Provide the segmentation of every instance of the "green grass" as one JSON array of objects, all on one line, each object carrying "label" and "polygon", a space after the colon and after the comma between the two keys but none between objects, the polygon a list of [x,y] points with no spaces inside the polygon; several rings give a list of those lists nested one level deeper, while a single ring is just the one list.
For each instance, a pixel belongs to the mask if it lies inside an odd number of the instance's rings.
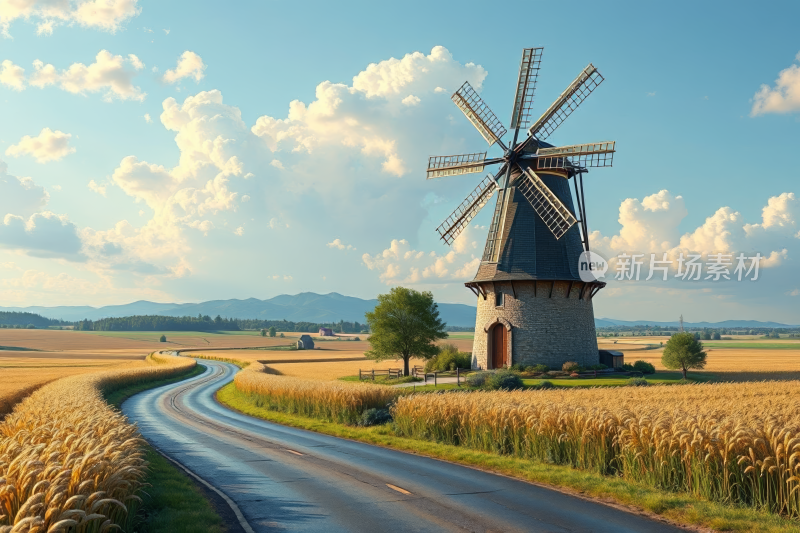
[{"label": "green grass", "polygon": [[[545,380],[551,382],[554,386],[567,388],[578,387],[605,387],[626,386],[630,377],[627,376],[623,377],[574,378],[543,378],[523,379],[523,384],[527,386],[533,386],[538,384]],[[682,380],[682,374],[678,372],[671,373],[667,372],[658,372],[655,374],[645,375],[644,377],[650,384],[665,384],[670,385],[679,384]],[[687,374],[688,381],[709,381],[709,377],[696,374],[691,372]]]},{"label": "green grass", "polygon": [[395,436],[390,424],[365,428],[350,426],[273,411],[257,407],[231,383],[217,391],[217,399],[229,407],[245,414],[277,423],[309,430],[325,434],[427,456],[554,487],[565,488],[582,496],[607,499],[682,523],[701,526],[715,530],[770,533],[777,532],[800,532],[799,522],[786,520],[778,516],[750,509],[709,502],[688,494],[666,492],[620,479],[565,467],[473,450],[466,448]]},{"label": "green grass", "polygon": [[800,342],[788,343],[753,342],[749,342],[701,341],[703,346],[703,347],[714,348],[725,348],[748,349],[764,349],[787,350],[800,350]]},{"label": "green grass", "polygon": [[[226,529],[222,519],[195,483],[183,472],[150,446],[146,446],[145,450],[149,468],[146,481],[148,485],[143,496],[143,503],[138,512],[135,528],[138,533],[191,533],[196,532],[223,533]],[[129,397],[145,390],[180,381],[202,374],[207,368],[198,364],[191,370],[183,374],[166,379],[139,383],[117,390],[105,395],[106,401],[117,408]]]},{"label": "green grass", "polygon": [[468,332],[451,332],[449,333],[448,334],[448,338],[453,339],[474,339],[474,333]]}]

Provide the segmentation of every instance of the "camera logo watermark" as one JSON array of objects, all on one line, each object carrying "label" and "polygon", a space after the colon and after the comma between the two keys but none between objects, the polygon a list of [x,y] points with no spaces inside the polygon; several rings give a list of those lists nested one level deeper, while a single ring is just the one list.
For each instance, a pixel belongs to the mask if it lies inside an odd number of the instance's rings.
[{"label": "camera logo watermark", "polygon": [[599,279],[604,277],[609,267],[608,262],[600,255],[591,251],[585,251],[581,253],[579,260],[579,275],[581,280],[588,283],[596,281]]}]

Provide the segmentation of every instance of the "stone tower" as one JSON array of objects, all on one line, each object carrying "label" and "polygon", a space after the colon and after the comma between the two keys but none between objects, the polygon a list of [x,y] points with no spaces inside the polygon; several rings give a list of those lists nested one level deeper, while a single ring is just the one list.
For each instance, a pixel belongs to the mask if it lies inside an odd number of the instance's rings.
[{"label": "stone tower", "polygon": [[[499,197],[493,224],[496,236],[490,233],[483,259],[474,280],[465,284],[477,294],[477,311],[472,364],[473,368],[490,369],[519,364],[527,366],[541,364],[560,369],[564,362],[574,361],[584,366],[594,365],[599,363],[592,298],[605,282],[583,282],[579,275],[579,259],[583,249],[577,225],[572,226],[560,239],[556,239],[517,187],[507,188],[508,205],[505,210],[505,220],[499,219],[503,210]],[[552,192],[574,213],[567,172],[552,170],[537,173]],[[499,248],[499,260],[493,263],[491,255],[493,245]]]}]

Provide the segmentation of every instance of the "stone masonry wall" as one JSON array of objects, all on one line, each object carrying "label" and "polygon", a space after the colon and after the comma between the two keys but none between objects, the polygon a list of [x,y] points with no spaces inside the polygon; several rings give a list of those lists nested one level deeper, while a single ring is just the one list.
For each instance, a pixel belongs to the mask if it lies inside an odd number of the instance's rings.
[{"label": "stone masonry wall", "polygon": [[487,293],[486,299],[479,295],[473,351],[472,368],[487,369],[489,334],[484,328],[501,318],[511,324],[511,364],[520,364],[526,365],[545,364],[552,368],[560,369],[564,362],[574,361],[584,366],[597,365],[599,360],[592,300],[578,299],[582,284],[574,283],[568,299],[566,294],[569,282],[555,282],[551,295],[551,281],[515,281],[516,299],[510,282],[494,282],[494,289],[504,293],[504,306],[500,308],[495,307],[495,296],[491,283],[481,284]]}]

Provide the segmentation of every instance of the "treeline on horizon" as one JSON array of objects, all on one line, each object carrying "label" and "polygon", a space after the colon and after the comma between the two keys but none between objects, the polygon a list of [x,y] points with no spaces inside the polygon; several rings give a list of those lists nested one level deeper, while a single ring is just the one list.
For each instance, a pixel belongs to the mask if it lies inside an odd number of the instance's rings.
[{"label": "treeline on horizon", "polygon": [[136,316],[107,318],[92,321],[87,319],[75,323],[75,330],[84,331],[235,331],[268,329],[274,326],[278,331],[310,332],[317,331],[323,327],[330,328],[336,333],[360,333],[367,330],[367,325],[356,322],[318,323],[302,321],[298,322],[283,320],[236,319],[223,318],[219,315],[212,319],[209,315],[199,315],[195,317],[177,317],[157,315]]},{"label": "treeline on horizon", "polygon": [[[684,331],[694,333],[698,333],[702,336],[706,334],[713,336],[714,334],[723,335],[768,335],[777,333],[788,334],[800,334],[800,327],[777,328],[765,327],[757,327],[753,328],[741,327],[729,327],[725,328],[705,327],[697,327],[684,325]],[[622,333],[629,333],[633,336],[663,336],[677,333],[681,330],[678,326],[620,325],[613,326],[597,327],[597,331],[601,336],[606,335],[618,336]]]},{"label": "treeline on horizon", "polygon": [[5,311],[0,311],[0,326],[6,327],[10,326],[27,327],[31,325],[37,328],[46,328],[50,326],[68,325],[72,323],[56,319],[50,319],[34,313],[27,312]]}]

